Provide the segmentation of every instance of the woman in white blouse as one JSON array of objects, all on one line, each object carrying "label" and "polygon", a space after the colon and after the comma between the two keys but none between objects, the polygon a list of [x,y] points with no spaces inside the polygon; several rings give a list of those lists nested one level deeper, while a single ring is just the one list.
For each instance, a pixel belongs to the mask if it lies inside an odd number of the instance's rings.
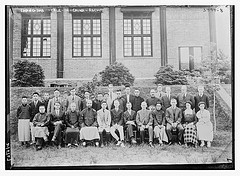
[{"label": "woman in white blouse", "polygon": [[210,120],[210,112],[208,110],[204,109],[205,107],[205,102],[199,102],[198,107],[199,105],[200,110],[198,111],[196,115],[198,119],[198,121],[196,125],[197,127],[197,134],[198,138],[201,142],[200,146],[203,147],[205,143],[204,144],[205,140],[207,143],[207,147],[211,147],[211,143],[213,139],[213,126]]}]

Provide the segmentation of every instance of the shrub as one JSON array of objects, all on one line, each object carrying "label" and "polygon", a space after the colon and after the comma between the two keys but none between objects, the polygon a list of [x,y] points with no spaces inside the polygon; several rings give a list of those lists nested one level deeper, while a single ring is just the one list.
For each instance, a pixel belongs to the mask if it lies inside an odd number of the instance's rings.
[{"label": "shrub", "polygon": [[45,80],[44,72],[41,66],[33,62],[30,62],[26,60],[22,61],[20,61],[16,62],[13,66],[14,70],[14,78],[12,82],[12,86],[23,87],[40,87],[44,86],[44,78]]},{"label": "shrub", "polygon": [[135,77],[134,79],[134,77],[130,72],[128,68],[126,67],[121,63],[118,63],[116,62],[109,66],[106,66],[105,70],[101,71],[99,74],[101,75],[101,79],[99,83],[101,85],[106,86],[110,84],[112,84],[115,86],[119,86],[127,84],[133,85]]},{"label": "shrub", "polygon": [[162,66],[154,76],[156,77],[156,79],[155,83],[158,84],[160,83],[164,85],[184,85],[188,84],[185,74],[185,72],[180,70],[177,71],[173,70],[173,67],[169,65],[165,66]]}]

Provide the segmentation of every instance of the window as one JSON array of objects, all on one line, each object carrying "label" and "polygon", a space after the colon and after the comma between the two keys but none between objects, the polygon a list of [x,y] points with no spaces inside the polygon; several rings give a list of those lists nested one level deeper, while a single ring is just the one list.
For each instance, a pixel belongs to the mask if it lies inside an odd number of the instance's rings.
[{"label": "window", "polygon": [[184,70],[188,70],[199,69],[200,64],[201,66],[202,52],[202,47],[179,47],[179,69]]},{"label": "window", "polygon": [[100,14],[96,13],[93,14],[85,15],[81,14],[75,15],[73,15],[73,57],[101,57],[101,21]]},{"label": "window", "polygon": [[49,18],[45,17],[33,17],[29,16],[25,17],[23,15],[22,24],[22,37],[21,46],[22,50],[21,54],[23,58],[27,57],[31,58],[38,57],[50,57],[51,55],[51,21],[49,16]]},{"label": "window", "polygon": [[152,42],[151,21],[151,17],[149,14],[143,13],[141,15],[137,14],[124,14],[124,19],[123,23],[124,27],[123,26],[124,40],[124,55],[125,57],[129,57],[133,56],[140,57],[152,56]]}]

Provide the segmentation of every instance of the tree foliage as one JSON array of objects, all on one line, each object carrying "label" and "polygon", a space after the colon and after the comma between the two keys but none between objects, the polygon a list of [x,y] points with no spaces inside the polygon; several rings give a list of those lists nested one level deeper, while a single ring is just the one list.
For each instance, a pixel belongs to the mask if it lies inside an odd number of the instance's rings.
[{"label": "tree foliage", "polygon": [[[135,79],[133,75],[132,75],[127,67],[125,67],[122,63],[118,63],[116,62],[108,66],[106,66],[105,70],[101,71],[98,76],[100,76],[101,77],[99,81],[98,80],[98,85],[101,85],[106,86],[110,84],[114,84],[112,85],[117,86],[128,84],[133,85]],[[94,78],[95,80],[96,78],[96,74]]]},{"label": "tree foliage", "polygon": [[14,70],[14,77],[12,82],[12,86],[21,87],[40,87],[44,86],[44,78],[45,80],[44,72],[41,66],[37,64],[34,62],[30,62],[26,60],[22,60],[24,61],[20,61],[16,62],[13,66]]},{"label": "tree foliage", "polygon": [[164,85],[184,85],[188,84],[186,77],[186,73],[184,71],[178,70],[173,70],[173,66],[168,65],[166,66],[162,66],[154,76],[156,77],[155,83],[158,84],[160,83]]}]

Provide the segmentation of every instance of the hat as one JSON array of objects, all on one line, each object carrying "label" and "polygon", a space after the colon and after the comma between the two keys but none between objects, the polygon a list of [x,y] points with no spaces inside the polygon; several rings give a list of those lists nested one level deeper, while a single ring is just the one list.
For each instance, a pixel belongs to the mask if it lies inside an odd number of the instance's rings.
[{"label": "hat", "polygon": [[204,106],[206,106],[205,102],[202,101],[198,103],[198,107],[199,106],[202,104],[204,104]]},{"label": "hat", "polygon": [[187,103],[190,104],[192,107],[192,102],[190,101],[186,101],[185,106]]}]

